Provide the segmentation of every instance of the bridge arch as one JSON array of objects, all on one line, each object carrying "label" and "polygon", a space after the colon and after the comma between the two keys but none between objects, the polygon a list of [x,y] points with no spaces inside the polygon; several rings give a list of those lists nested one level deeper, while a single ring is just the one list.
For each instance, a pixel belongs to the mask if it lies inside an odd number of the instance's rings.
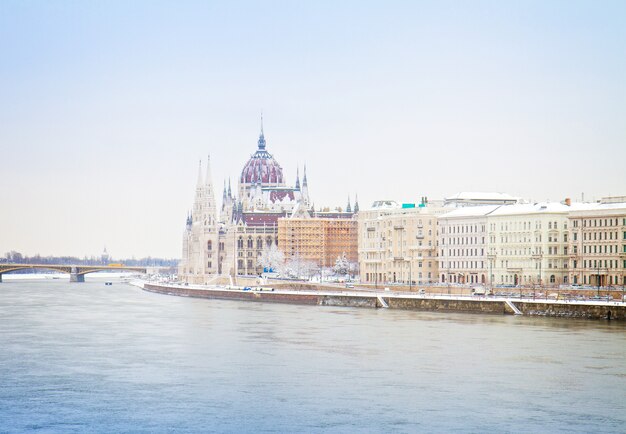
[{"label": "bridge arch", "polygon": [[87,274],[102,271],[134,271],[140,273],[146,273],[146,267],[120,266],[98,266],[88,265],[84,266],[76,265],[26,264],[4,264],[0,266],[0,282],[2,282],[2,274],[25,269],[37,269],[58,271],[70,275],[70,282],[84,282],[84,276]]}]

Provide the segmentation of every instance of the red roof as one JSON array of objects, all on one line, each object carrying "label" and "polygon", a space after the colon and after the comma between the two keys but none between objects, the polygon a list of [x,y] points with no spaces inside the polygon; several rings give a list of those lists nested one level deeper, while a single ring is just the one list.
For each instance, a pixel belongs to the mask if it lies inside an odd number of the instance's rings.
[{"label": "red roof", "polygon": [[269,198],[272,203],[280,202],[284,200],[285,197],[289,197],[290,201],[295,201],[295,196],[293,191],[291,190],[272,190],[270,193],[270,198]]},{"label": "red roof", "polygon": [[276,213],[243,213],[243,221],[245,225],[252,226],[268,226],[277,225],[278,219],[286,216],[286,212],[280,212]]}]

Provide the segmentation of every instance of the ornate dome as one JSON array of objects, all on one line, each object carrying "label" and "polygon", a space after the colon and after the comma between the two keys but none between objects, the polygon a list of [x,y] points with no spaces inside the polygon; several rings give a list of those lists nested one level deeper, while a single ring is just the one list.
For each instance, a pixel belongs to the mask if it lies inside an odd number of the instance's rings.
[{"label": "ornate dome", "polygon": [[282,168],[269,152],[265,150],[266,143],[262,129],[258,142],[258,149],[250,158],[243,168],[240,179],[240,183],[253,184],[260,180],[264,184],[283,184],[283,175]]}]

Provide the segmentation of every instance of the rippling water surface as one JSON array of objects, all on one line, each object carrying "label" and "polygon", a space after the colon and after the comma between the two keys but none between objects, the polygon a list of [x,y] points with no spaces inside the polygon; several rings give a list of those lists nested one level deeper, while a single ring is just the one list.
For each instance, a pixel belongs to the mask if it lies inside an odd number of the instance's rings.
[{"label": "rippling water surface", "polygon": [[61,281],[6,281],[0,284],[0,432],[308,432],[626,432],[626,324],[590,321],[303,306],[179,298],[149,293],[119,282],[110,287],[97,280],[72,284]]}]

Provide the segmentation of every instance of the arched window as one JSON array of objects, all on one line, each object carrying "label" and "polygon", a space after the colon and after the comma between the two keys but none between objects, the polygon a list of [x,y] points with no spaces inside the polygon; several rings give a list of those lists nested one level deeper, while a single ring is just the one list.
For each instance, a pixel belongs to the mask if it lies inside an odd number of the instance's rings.
[{"label": "arched window", "polygon": [[555,283],[555,275],[551,275],[550,278],[550,283]]},{"label": "arched window", "polygon": [[263,245],[263,241],[261,237],[258,237],[257,242],[257,249],[262,249]]},{"label": "arched window", "polygon": [[268,236],[266,240],[266,245],[268,248],[271,247],[272,243],[272,238]]},{"label": "arched window", "polygon": [[207,250],[210,251],[212,250],[212,242],[210,239],[207,243]]},{"label": "arched window", "polygon": [[243,248],[244,246],[244,242],[242,237],[239,237],[237,244],[238,249],[239,248]]},{"label": "arched window", "polygon": [[248,238],[247,245],[248,248],[253,248],[253,243],[254,245],[253,240],[251,236]]}]

